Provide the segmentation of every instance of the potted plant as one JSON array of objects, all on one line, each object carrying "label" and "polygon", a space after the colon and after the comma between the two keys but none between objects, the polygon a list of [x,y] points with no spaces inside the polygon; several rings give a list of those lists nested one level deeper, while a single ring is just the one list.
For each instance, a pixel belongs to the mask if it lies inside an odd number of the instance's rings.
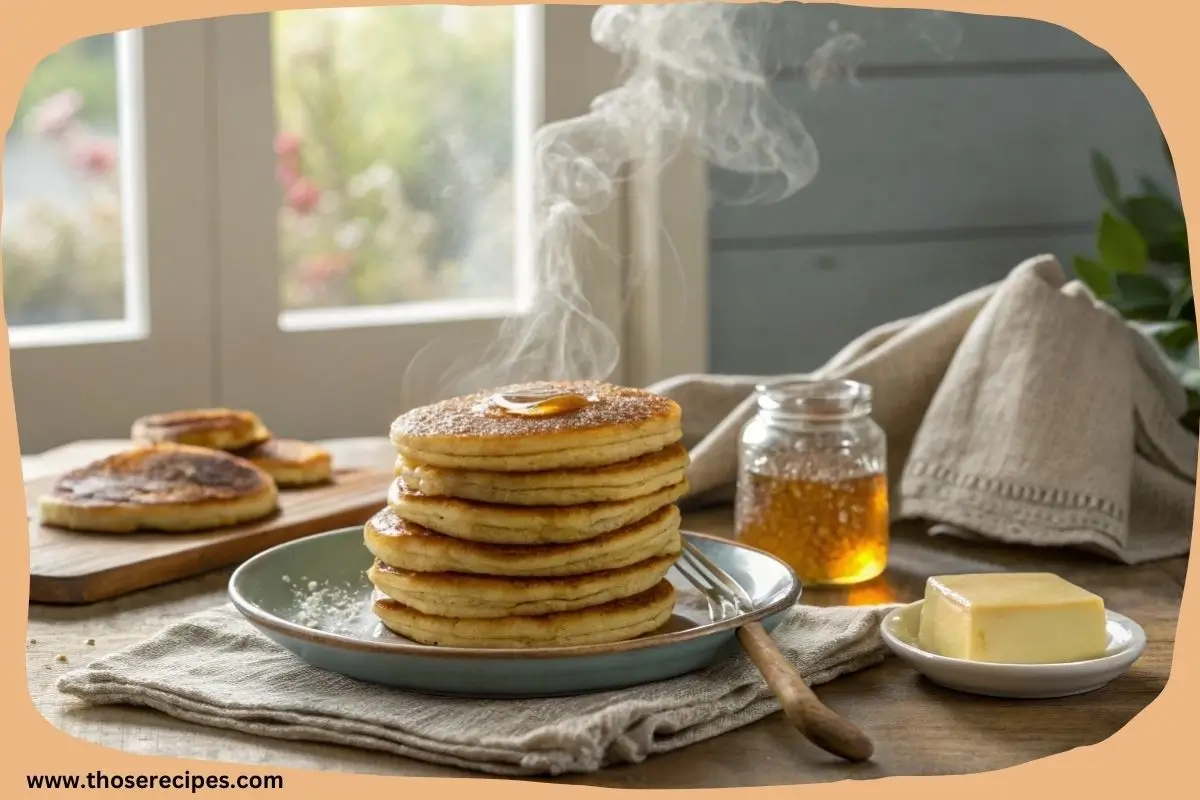
[{"label": "potted plant", "polygon": [[[1091,161],[1094,178],[1107,203],[1097,227],[1095,257],[1076,256],[1073,264],[1076,275],[1098,297],[1159,343],[1188,394],[1189,406],[1184,422],[1194,431],[1200,426],[1200,360],[1185,219],[1179,201],[1150,178],[1142,177],[1138,193],[1124,194],[1110,160],[1094,150]],[[1173,171],[1174,165],[1165,139],[1162,150]]]}]

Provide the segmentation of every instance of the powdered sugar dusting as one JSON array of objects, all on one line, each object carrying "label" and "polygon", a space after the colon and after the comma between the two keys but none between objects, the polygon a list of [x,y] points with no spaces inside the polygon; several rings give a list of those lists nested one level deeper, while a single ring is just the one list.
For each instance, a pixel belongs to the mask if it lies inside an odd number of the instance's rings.
[{"label": "powdered sugar dusting", "polygon": [[371,611],[369,597],[365,596],[361,585],[347,581],[339,582],[310,580],[306,575],[296,580],[284,575],[283,582],[290,587],[293,601],[289,616],[291,621],[311,629],[335,634],[360,637],[369,635],[378,622]]}]

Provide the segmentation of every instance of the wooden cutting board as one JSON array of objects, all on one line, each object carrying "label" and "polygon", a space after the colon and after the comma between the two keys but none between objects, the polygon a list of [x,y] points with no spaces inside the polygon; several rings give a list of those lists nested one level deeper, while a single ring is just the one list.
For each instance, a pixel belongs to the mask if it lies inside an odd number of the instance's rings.
[{"label": "wooden cutting board", "polygon": [[47,477],[26,483],[30,549],[30,602],[54,604],[87,604],[239,563],[272,546],[323,531],[363,524],[386,504],[386,491],[394,477],[391,472],[370,470],[335,470],[333,483],[318,487],[280,491],[280,510],[276,515],[253,523],[206,532],[166,534],[156,533],[116,534],[76,532],[40,525],[36,499],[50,489],[57,477]]}]

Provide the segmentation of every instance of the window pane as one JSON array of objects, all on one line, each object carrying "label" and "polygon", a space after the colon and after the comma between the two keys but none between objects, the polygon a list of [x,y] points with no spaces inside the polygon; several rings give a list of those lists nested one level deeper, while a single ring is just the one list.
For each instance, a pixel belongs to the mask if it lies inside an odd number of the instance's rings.
[{"label": "window pane", "polygon": [[277,113],[276,164],[283,200],[279,218],[282,308],[286,310],[403,304],[443,300],[496,300],[514,296],[513,217],[513,69],[514,11],[512,7],[411,6],[351,9],[297,10],[272,15]]},{"label": "window pane", "polygon": [[13,124],[6,137],[3,168],[3,218],[0,227],[0,245],[3,249],[5,313],[10,326],[120,320],[126,317],[121,195],[118,165],[118,81],[115,35],[102,35],[80,40],[47,57],[36,67],[22,95]]}]

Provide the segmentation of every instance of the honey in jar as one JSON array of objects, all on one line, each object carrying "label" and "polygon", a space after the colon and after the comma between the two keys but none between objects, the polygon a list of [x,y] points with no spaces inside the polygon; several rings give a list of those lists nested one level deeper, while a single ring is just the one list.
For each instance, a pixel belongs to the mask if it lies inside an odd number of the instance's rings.
[{"label": "honey in jar", "polygon": [[742,430],[735,518],[735,533],[740,542],[770,552],[790,565],[804,584],[811,586],[853,585],[876,578],[886,567],[889,535],[889,521],[885,434],[871,418],[871,387],[852,381],[810,381],[796,380],[757,387],[759,412]]}]

